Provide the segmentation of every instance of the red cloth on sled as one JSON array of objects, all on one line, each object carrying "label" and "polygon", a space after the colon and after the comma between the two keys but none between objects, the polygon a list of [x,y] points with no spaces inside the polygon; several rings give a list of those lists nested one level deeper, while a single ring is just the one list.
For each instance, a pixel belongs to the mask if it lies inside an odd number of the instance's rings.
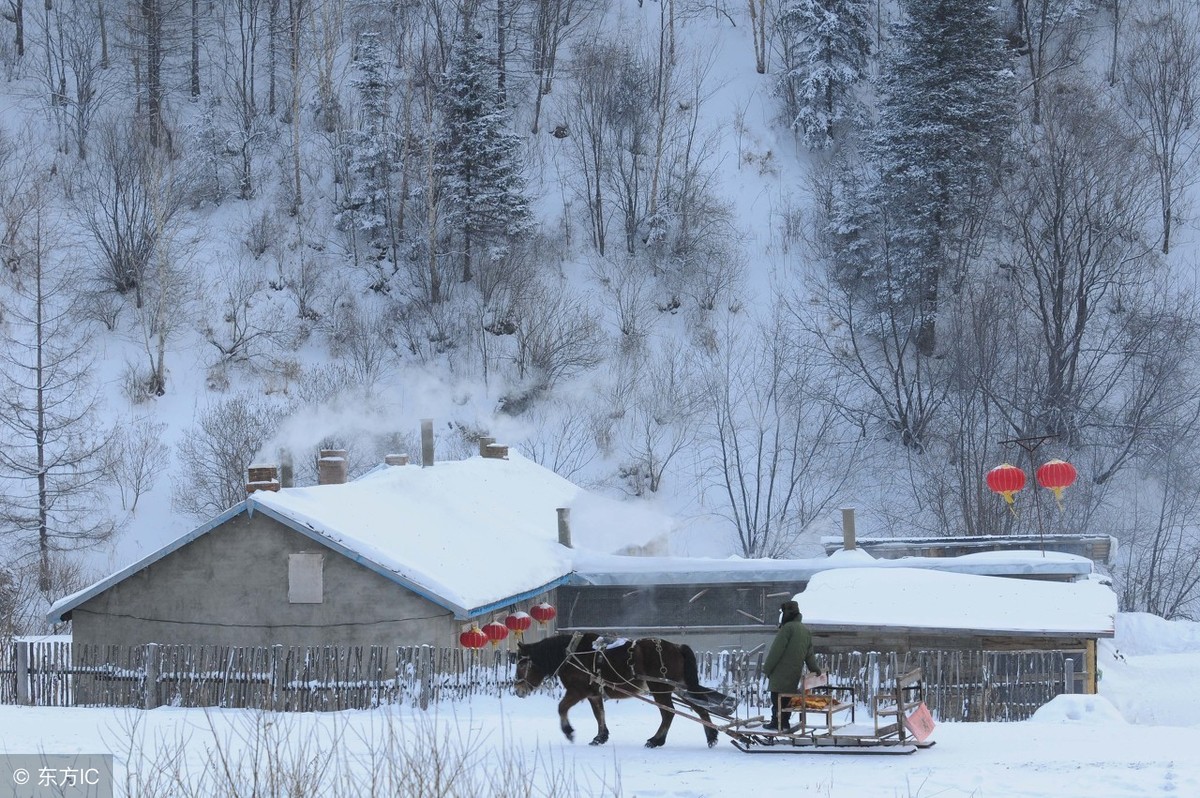
[{"label": "red cloth on sled", "polygon": [[925,741],[933,731],[935,723],[925,703],[921,702],[914,711],[906,716],[903,721],[905,726],[912,735],[919,742]]}]

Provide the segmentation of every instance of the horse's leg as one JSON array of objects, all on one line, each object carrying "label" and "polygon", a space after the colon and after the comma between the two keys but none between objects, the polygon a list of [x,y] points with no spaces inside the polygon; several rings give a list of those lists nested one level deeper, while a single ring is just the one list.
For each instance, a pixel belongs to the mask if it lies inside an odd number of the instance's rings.
[{"label": "horse's leg", "polygon": [[558,705],[558,709],[560,721],[560,728],[569,741],[574,741],[574,729],[570,724],[568,718],[568,713],[569,709],[580,701],[585,695],[568,690]]},{"label": "horse's leg", "polygon": [[710,748],[716,746],[718,739],[718,733],[716,729],[711,726],[712,721],[710,714],[707,710],[697,706],[695,709],[702,720],[707,724],[704,727],[707,743]]},{"label": "horse's leg", "polygon": [[609,731],[606,725],[603,697],[600,695],[588,696],[589,702],[596,720],[598,729],[597,734],[590,743],[592,745],[601,745],[607,742],[609,738]]},{"label": "horse's leg", "polygon": [[664,745],[674,716],[673,710],[672,689],[668,684],[649,682],[648,686],[655,701],[659,706],[661,721],[659,728],[653,736],[646,741],[645,748],[656,748]]}]

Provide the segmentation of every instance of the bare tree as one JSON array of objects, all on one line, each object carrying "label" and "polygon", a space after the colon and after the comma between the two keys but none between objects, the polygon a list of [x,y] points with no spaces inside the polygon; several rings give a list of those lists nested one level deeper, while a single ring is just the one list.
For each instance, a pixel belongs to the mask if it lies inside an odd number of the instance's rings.
[{"label": "bare tree", "polygon": [[25,27],[24,0],[7,0],[7,9],[0,16],[14,24],[14,44],[16,48],[16,55],[18,59],[23,58],[25,53]]},{"label": "bare tree", "polygon": [[49,565],[50,581],[56,588],[49,596],[39,589],[39,564],[16,561],[0,564],[0,644],[17,635],[30,635],[62,631],[57,628],[47,626],[46,615],[53,601],[81,590],[96,581],[96,577],[86,571],[77,560],[65,554],[57,553],[51,556]]},{"label": "bare tree", "polygon": [[153,489],[159,476],[166,471],[169,463],[169,449],[162,440],[167,424],[146,419],[128,418],[117,429],[112,453],[113,479],[119,489],[122,509],[135,513],[140,497]]},{"label": "bare tree", "polygon": [[533,430],[522,444],[522,449],[531,459],[567,479],[577,481],[599,454],[596,446],[594,413],[585,402],[570,399],[559,398],[534,406],[525,416]]},{"label": "bare tree", "polygon": [[72,279],[53,243],[60,237],[51,225],[45,196],[38,189],[21,198],[33,208],[17,235],[23,255],[12,270],[4,272],[10,286],[0,358],[0,469],[4,500],[0,502],[0,531],[18,551],[32,555],[39,562],[38,589],[47,596],[60,589],[54,582],[51,567],[53,552],[84,548],[111,537],[117,523],[102,509],[102,490],[109,476],[110,433],[100,426],[98,393],[90,385],[90,342],[85,330],[78,323]]},{"label": "bare tree", "polygon": [[618,261],[610,257],[598,256],[591,261],[591,276],[597,282],[613,316],[613,321],[619,334],[619,348],[622,353],[631,354],[642,349],[657,318],[652,299],[651,274],[637,259],[627,258]]},{"label": "bare tree", "polygon": [[[33,143],[35,139],[32,131],[24,131],[14,136],[0,130],[0,264],[10,271],[15,271],[23,260],[30,255],[26,231],[35,206],[27,201],[26,196],[35,189],[39,174],[43,168]],[[4,316],[4,302],[0,299],[0,322]]]},{"label": "bare tree", "polygon": [[1200,497],[1193,488],[1200,471],[1196,437],[1200,430],[1200,418],[1194,406],[1186,413],[1175,416],[1169,434],[1156,439],[1156,448],[1148,449],[1147,465],[1153,464],[1153,473],[1144,473],[1147,489],[1135,491],[1131,499],[1126,534],[1121,536],[1120,560],[1115,572],[1119,579],[1120,606],[1123,611],[1151,613],[1167,619],[1200,620],[1200,530],[1193,521],[1200,507]]},{"label": "bare tree", "polygon": [[41,45],[46,55],[46,74],[42,77],[46,84],[50,112],[61,130],[59,146],[64,153],[74,149],[80,160],[87,159],[89,134],[107,94],[104,80],[99,22],[95,6],[80,0],[66,0],[62,2],[45,4]]},{"label": "bare tree", "polygon": [[814,356],[820,349],[786,329],[784,311],[777,307],[764,324],[743,334],[731,325],[726,328],[716,355],[709,364],[705,391],[706,435],[713,465],[706,478],[720,496],[720,513],[733,525],[742,557],[787,557],[800,534],[815,520],[825,514],[842,495],[848,479],[856,470],[863,438],[847,428],[836,404],[828,400],[837,393],[836,376],[827,374]]},{"label": "bare tree", "polygon": [[248,263],[235,254],[229,260],[210,290],[205,292],[205,310],[202,317],[204,339],[216,350],[219,361],[225,363],[244,363],[268,354],[281,336],[285,328],[278,316],[277,309],[270,304],[263,284],[252,263]]},{"label": "bare tree", "polygon": [[200,413],[196,426],[184,434],[176,452],[179,469],[173,477],[173,506],[179,511],[201,519],[211,518],[245,499],[245,470],[254,460],[278,428],[281,418],[280,406],[262,397],[256,398],[246,394],[237,394],[208,406]]},{"label": "bare tree", "polygon": [[601,255],[605,255],[611,211],[606,191],[611,169],[613,127],[614,123],[609,108],[609,96],[617,90],[619,73],[629,59],[628,49],[608,43],[585,43],[572,60],[574,91],[568,102],[567,116],[577,166],[576,191],[586,207],[592,244]]},{"label": "bare tree", "polygon": [[82,226],[91,233],[103,264],[105,281],[119,294],[133,292],[135,307],[142,308],[147,274],[162,236],[175,233],[182,221],[187,179],[164,155],[150,147],[150,142],[127,123],[109,120],[100,127],[95,157],[81,173],[79,190],[75,194],[74,211]]},{"label": "bare tree", "polygon": [[1200,105],[1200,17],[1187,6],[1172,6],[1162,16],[1139,24],[1128,54],[1122,81],[1130,119],[1145,143],[1158,181],[1162,223],[1162,253],[1169,253],[1174,219],[1181,194],[1196,178],[1191,168],[1200,144],[1200,132],[1196,132],[1197,110]]},{"label": "bare tree", "polygon": [[225,149],[228,154],[236,155],[238,163],[238,198],[245,200],[255,195],[254,173],[254,158],[267,133],[267,127],[262,115],[259,80],[260,63],[264,58],[267,3],[263,0],[235,0],[227,9],[233,18],[235,36],[223,40],[223,52],[218,64],[223,102],[217,106],[225,124]]},{"label": "bare tree", "polygon": [[1081,56],[1080,42],[1089,9],[1085,0],[1016,0],[1018,35],[1020,39],[1018,53],[1024,56],[1029,82],[1027,88],[1031,93],[1030,107],[1032,125],[1040,124],[1047,82],[1061,78],[1060,73],[1075,65]]},{"label": "bare tree", "polygon": [[563,286],[543,284],[531,288],[519,307],[515,308],[513,317],[512,390],[503,403],[505,412],[518,413],[523,411],[531,400],[545,393],[561,380],[591,369],[602,362],[604,340],[598,316],[583,299],[571,295]]},{"label": "bare tree", "polygon": [[[795,300],[790,306],[797,323],[809,332],[828,358],[856,382],[863,391],[846,391],[839,400],[848,414],[865,416],[881,426],[885,438],[895,434],[901,444],[916,451],[923,451],[928,445],[934,423],[946,400],[949,389],[944,360],[922,356],[917,350],[919,331],[919,309],[910,304],[879,302],[856,291],[853,285],[835,280],[814,280],[815,304]],[[878,265],[888,270],[887,256]]]},{"label": "bare tree", "polygon": [[1042,126],[1028,134],[1033,157],[1006,189],[1011,257],[1021,295],[1037,332],[1037,366],[1025,373],[1034,380],[1027,391],[1038,399],[1031,418],[1022,425],[1024,431],[1058,435],[1069,446],[1082,442],[1081,431],[1101,396],[1111,396],[1123,371],[1112,363],[1127,339],[1120,328],[1133,317],[1126,311],[1134,309],[1153,267],[1152,252],[1141,234],[1152,195],[1145,170],[1138,170],[1134,144],[1087,88],[1062,84],[1048,96]]},{"label": "bare tree", "polygon": [[529,36],[531,48],[531,64],[534,77],[535,95],[531,133],[538,134],[543,98],[551,93],[556,72],[559,48],[570,36],[587,22],[595,10],[595,5],[592,0],[530,0],[531,10],[529,14]]},{"label": "bare tree", "polygon": [[346,367],[358,384],[369,389],[385,377],[395,361],[396,354],[392,344],[394,337],[387,314],[371,307],[365,307],[351,296],[342,295],[323,315],[323,321],[330,343],[331,355]]},{"label": "bare tree", "polygon": [[1116,86],[1118,81],[1118,69],[1120,50],[1119,45],[1123,14],[1127,7],[1127,0],[1110,0],[1112,25],[1111,55],[1108,73],[1108,85],[1112,87]]},{"label": "bare tree", "polygon": [[301,115],[303,47],[303,36],[312,3],[306,0],[286,0],[286,18],[290,92],[287,117],[291,132],[290,149],[290,178],[285,184],[290,198],[288,208],[289,214],[296,217],[303,202],[301,128]]},{"label": "bare tree", "polygon": [[338,70],[344,62],[345,41],[343,35],[345,0],[327,0],[312,5],[307,21],[310,27],[310,43],[313,48],[301,57],[315,67],[317,92],[316,116],[320,129],[328,134],[338,128],[342,113],[342,109],[337,90]]},{"label": "bare tree", "polygon": [[671,340],[660,349],[647,352],[638,357],[635,368],[638,378],[634,381],[626,420],[628,431],[620,474],[633,495],[657,492],[661,487],[669,467],[676,458],[695,444],[702,405],[702,391],[693,354],[683,345]]},{"label": "bare tree", "polygon": [[768,32],[773,29],[773,22],[768,16],[768,10],[774,11],[774,5],[768,6],[767,0],[746,0],[747,4],[755,55],[755,66],[757,74],[765,74],[767,69],[767,61],[769,54]]}]

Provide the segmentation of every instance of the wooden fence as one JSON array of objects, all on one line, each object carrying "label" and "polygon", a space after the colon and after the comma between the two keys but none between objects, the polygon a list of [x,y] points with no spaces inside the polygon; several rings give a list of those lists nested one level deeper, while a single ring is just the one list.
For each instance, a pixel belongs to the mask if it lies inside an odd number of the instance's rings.
[{"label": "wooden fence", "polygon": [[[407,647],[240,647],[160,645],[129,647],[77,645],[66,642],[17,642],[0,645],[0,704],[125,707],[194,706],[240,707],[290,711],[320,711],[368,708],[407,702],[425,708],[432,703],[512,692],[515,654],[504,648],[470,651],[461,648]],[[858,700],[869,707],[874,694],[901,672],[919,664],[925,671],[926,702],[938,720],[975,721],[1022,720],[1059,693],[1076,691],[1082,674],[1082,657],[1066,652],[921,651],[900,655],[871,652],[821,656],[834,683],[853,686]],[[764,711],[769,703],[760,652],[697,652],[701,683],[737,697],[743,714]],[[541,689],[554,695],[558,684],[549,682]]]}]

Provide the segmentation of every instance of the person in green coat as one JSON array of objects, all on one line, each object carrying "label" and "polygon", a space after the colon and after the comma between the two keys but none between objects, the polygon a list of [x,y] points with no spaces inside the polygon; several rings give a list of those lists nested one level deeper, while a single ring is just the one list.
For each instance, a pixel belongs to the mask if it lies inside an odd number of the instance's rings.
[{"label": "person in green coat", "polygon": [[763,728],[770,731],[788,731],[791,712],[787,711],[780,713],[779,698],[780,693],[797,693],[805,665],[812,674],[819,676],[821,672],[813,651],[811,631],[801,622],[802,617],[797,602],[793,600],[781,604],[779,628],[768,652],[764,665],[764,672],[768,678],[768,687],[771,697],[772,715],[771,722]]}]

